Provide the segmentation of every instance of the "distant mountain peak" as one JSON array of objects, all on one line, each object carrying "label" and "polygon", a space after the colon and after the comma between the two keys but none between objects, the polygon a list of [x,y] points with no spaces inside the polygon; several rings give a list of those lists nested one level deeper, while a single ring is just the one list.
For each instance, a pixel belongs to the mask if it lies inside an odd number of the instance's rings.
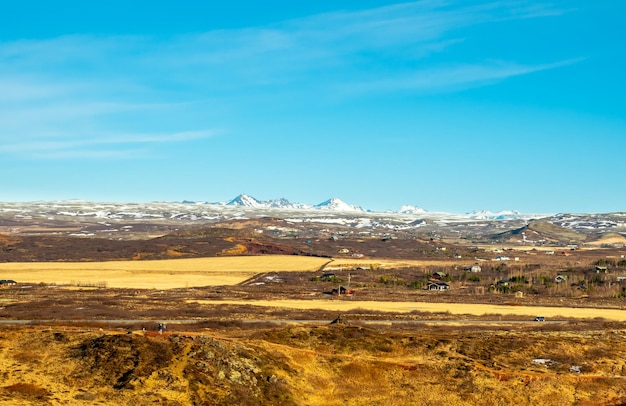
[{"label": "distant mountain peak", "polygon": [[226,204],[229,206],[254,207],[263,207],[262,203],[253,197],[246,194],[240,194],[229,202]]},{"label": "distant mountain peak", "polygon": [[269,201],[262,201],[246,194],[240,194],[225,205],[230,206],[252,208],[263,208],[286,209],[300,209],[309,208],[312,206],[298,203],[292,203],[288,200],[284,198],[268,200]]},{"label": "distant mountain peak", "polygon": [[475,211],[468,213],[468,218],[476,220],[509,220],[520,219],[524,216],[521,213],[515,210],[506,210],[497,212],[493,212],[485,210]]},{"label": "distant mountain peak", "polygon": [[317,208],[325,210],[342,211],[347,211],[364,212],[365,210],[359,206],[351,205],[347,203],[336,197],[333,197],[325,201],[314,206]]},{"label": "distant mountain peak", "polygon": [[297,203],[293,203],[284,198],[261,201],[249,195],[242,193],[228,202],[225,206],[230,206],[252,208],[263,208],[286,209],[314,209],[344,212],[365,212],[366,210],[358,206],[352,205],[349,204],[336,197],[334,197],[314,206],[309,204]]},{"label": "distant mountain peak", "polygon": [[416,206],[408,205],[402,205],[398,211],[398,213],[403,214],[422,214],[428,212],[424,209]]}]

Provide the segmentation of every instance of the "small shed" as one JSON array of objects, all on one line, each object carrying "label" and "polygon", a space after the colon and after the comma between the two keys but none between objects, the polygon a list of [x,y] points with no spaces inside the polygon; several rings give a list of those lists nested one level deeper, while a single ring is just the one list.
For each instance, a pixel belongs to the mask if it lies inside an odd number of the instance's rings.
[{"label": "small shed", "polygon": [[350,295],[354,293],[354,290],[343,286],[339,286],[339,288],[336,288],[332,289],[331,294],[334,295]]},{"label": "small shed", "polygon": [[559,283],[563,282],[567,280],[567,276],[565,275],[557,275],[555,278],[555,282],[558,283]]}]

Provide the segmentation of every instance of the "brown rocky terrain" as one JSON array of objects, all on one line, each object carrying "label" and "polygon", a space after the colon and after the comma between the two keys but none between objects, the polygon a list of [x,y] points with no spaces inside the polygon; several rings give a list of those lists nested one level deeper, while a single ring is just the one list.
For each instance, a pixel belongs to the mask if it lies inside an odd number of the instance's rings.
[{"label": "brown rocky terrain", "polygon": [[215,329],[182,333],[131,332],[52,327],[36,329],[4,329],[0,334],[0,361],[3,377],[0,400],[4,404],[87,404],[120,405],[143,404],[194,405],[300,405],[304,404],[403,405],[619,405],[626,401],[626,365],[622,356],[626,348],[626,335],[622,325],[578,324],[574,330],[544,327],[475,328],[435,327],[415,329],[361,326],[339,321],[328,325],[241,329]]}]

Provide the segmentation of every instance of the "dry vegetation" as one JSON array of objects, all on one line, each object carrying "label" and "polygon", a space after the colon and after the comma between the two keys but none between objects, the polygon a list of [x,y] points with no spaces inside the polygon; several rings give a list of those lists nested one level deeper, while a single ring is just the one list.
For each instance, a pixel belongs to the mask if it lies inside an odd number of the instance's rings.
[{"label": "dry vegetation", "polygon": [[608,326],[580,326],[575,334],[567,331],[521,328],[503,331],[485,329],[472,331],[446,328],[414,331],[389,330],[338,323],[325,326],[299,326],[280,328],[171,334],[101,332],[51,329],[14,331],[6,329],[0,333],[0,364],[4,373],[0,396],[1,404],[78,404],[129,405],[133,404],[204,405],[410,405],[618,405],[626,401],[626,363],[622,356],[626,348],[626,332]]},{"label": "dry vegetation", "polygon": [[313,257],[274,255],[276,256],[258,256],[203,258],[151,261],[121,261],[72,263],[64,262],[12,263],[0,263],[0,273],[23,283],[39,283],[63,285],[102,286],[113,288],[160,289],[170,289],[194,286],[208,286],[233,285],[242,282],[259,273],[271,271],[316,271],[329,261],[323,258]]}]

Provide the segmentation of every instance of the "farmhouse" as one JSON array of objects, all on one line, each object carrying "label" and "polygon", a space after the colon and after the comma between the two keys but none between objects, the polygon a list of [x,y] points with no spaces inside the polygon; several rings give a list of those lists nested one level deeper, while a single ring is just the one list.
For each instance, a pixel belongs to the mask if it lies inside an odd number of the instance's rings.
[{"label": "farmhouse", "polygon": [[449,290],[450,288],[451,287],[447,284],[443,282],[432,282],[428,284],[427,289],[428,290],[433,290],[440,291]]},{"label": "farmhouse", "polygon": [[436,272],[431,275],[432,279],[438,280],[442,280],[447,276],[446,273],[442,272]]},{"label": "farmhouse", "polygon": [[0,280],[0,287],[4,287],[13,286],[17,284],[16,281],[12,280],[8,280],[2,279],[4,280]]},{"label": "farmhouse", "polygon": [[596,266],[595,269],[597,273],[603,272],[601,273],[606,273],[608,272],[608,268],[604,266]]}]

